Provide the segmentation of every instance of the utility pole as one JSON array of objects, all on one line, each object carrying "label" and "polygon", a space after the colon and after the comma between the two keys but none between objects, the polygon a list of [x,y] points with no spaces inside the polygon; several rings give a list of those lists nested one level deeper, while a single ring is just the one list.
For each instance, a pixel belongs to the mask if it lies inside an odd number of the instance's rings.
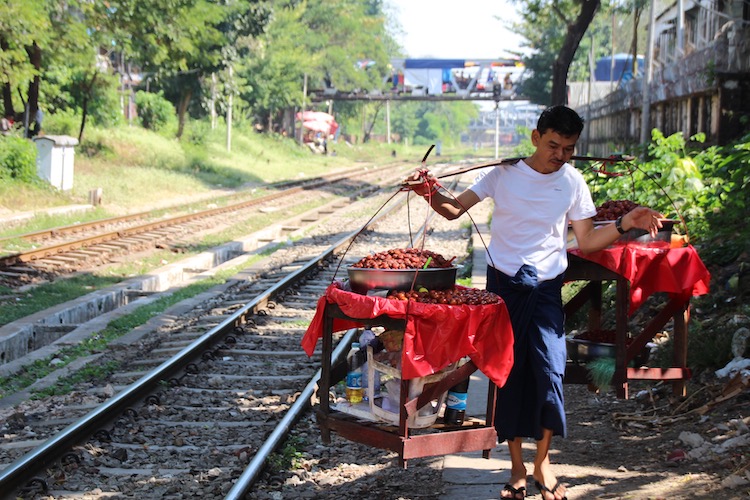
[{"label": "utility pole", "polygon": [[614,82],[615,54],[615,33],[616,23],[615,14],[614,10],[612,14],[611,37],[611,55],[609,79],[610,81],[610,92],[613,92],[614,88]]},{"label": "utility pole", "polygon": [[[646,72],[642,80],[642,107],[641,132],[640,143],[644,146],[650,137],[650,97],[649,93],[650,85],[653,75],[653,62],[654,48],[655,26],[655,10],[654,6],[655,0],[650,0],[649,12],[648,41],[646,60]],[[644,157],[646,150],[644,147]]]},{"label": "utility pole", "polygon": [[[301,114],[304,117],[305,108],[306,108],[306,98],[307,94],[308,76],[305,72],[303,82],[303,94]],[[299,145],[303,145],[304,133],[302,124],[300,124],[299,137]],[[304,118],[303,119],[300,121],[304,122]]]},{"label": "utility pole", "polygon": [[231,150],[231,141],[232,119],[233,97],[234,90],[233,77],[233,68],[230,63],[228,70],[228,75],[229,91],[226,120],[227,124],[226,148],[229,153]]},{"label": "utility pole", "polygon": [[683,57],[684,53],[684,23],[685,19],[684,10],[684,0],[677,0],[677,15],[676,44],[677,52],[676,56],[679,60]]},{"label": "utility pole", "polygon": [[215,72],[211,74],[211,89],[210,110],[211,126],[211,130],[215,130],[217,123],[216,105],[217,85],[217,78]]},{"label": "utility pole", "polygon": [[493,84],[493,98],[496,104],[495,107],[495,159],[499,159],[499,103],[502,98],[502,87],[498,84]]},{"label": "utility pole", "polygon": [[495,159],[499,159],[499,114],[500,116],[499,109],[499,101],[494,101],[496,102],[495,109]]},{"label": "utility pole", "polygon": [[386,100],[386,116],[387,140],[387,144],[391,145],[391,129],[390,108],[390,100]]}]

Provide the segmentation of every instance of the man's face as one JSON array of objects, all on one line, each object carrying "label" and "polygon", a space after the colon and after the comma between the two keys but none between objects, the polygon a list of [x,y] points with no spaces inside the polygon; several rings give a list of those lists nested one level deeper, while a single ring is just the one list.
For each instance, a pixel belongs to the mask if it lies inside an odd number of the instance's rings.
[{"label": "man's face", "polygon": [[578,135],[572,136],[564,136],[552,130],[547,130],[544,134],[540,134],[538,130],[534,129],[531,136],[532,144],[536,147],[536,151],[534,155],[534,168],[543,173],[549,173],[557,171],[570,159],[574,152],[576,143],[579,137]]}]

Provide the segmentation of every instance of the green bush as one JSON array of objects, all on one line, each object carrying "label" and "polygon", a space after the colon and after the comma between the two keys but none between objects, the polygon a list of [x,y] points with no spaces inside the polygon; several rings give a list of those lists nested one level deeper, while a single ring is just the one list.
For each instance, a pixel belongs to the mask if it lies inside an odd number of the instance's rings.
[{"label": "green bush", "polygon": [[[81,69],[70,73],[61,71],[52,73],[52,86],[55,82],[59,87],[55,93],[46,97],[50,111],[58,112],[63,111],[74,113],[78,117],[75,134],[65,134],[78,136],[84,106],[87,110],[86,128],[92,125],[103,127],[115,127],[123,122],[122,104],[120,98],[120,83],[118,77],[100,72],[94,78],[88,70]],[[47,125],[45,116],[45,126]]]},{"label": "green bush", "polygon": [[138,91],[135,97],[135,101],[137,108],[137,112],[142,126],[147,129],[157,131],[161,131],[173,126],[176,122],[176,111],[174,107],[168,100],[164,98],[161,92],[157,94],[142,91]]},{"label": "green bush", "polygon": [[43,130],[46,135],[65,135],[74,137],[78,137],[81,123],[81,116],[71,109],[67,109],[51,113],[45,115],[43,123],[44,125]]},{"label": "green bush", "polygon": [[213,132],[210,123],[206,121],[190,120],[186,128],[186,131],[183,137],[190,143],[197,146],[204,146],[209,135]]},{"label": "green bush", "polygon": [[29,182],[33,181],[37,178],[36,171],[36,148],[33,142],[23,138],[12,136],[9,136],[0,138],[0,179],[15,179],[20,181]]},{"label": "green bush", "polygon": [[[101,74],[98,78],[95,85],[92,89],[92,94],[88,102],[88,112],[87,125],[92,124],[103,127],[113,127],[123,123],[124,119],[120,102],[119,79],[114,75]],[[81,95],[79,99],[84,98]]]}]

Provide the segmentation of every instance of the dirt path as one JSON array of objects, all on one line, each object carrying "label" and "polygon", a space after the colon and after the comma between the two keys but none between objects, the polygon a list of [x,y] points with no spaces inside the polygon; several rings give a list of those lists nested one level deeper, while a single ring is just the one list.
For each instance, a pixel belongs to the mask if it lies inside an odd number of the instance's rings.
[{"label": "dirt path", "polygon": [[667,396],[672,389],[665,385],[642,393],[628,400],[617,400],[612,393],[598,395],[579,385],[565,387],[569,437],[553,441],[555,471],[568,485],[569,500],[588,498],[605,499],[750,499],[750,484],[732,484],[736,478],[747,480],[750,437],[747,427],[750,396],[747,392],[731,399],[702,416],[696,413],[685,415],[691,408],[705,405],[716,391],[705,389],[705,398],[695,397],[693,403],[672,414],[681,404]]}]

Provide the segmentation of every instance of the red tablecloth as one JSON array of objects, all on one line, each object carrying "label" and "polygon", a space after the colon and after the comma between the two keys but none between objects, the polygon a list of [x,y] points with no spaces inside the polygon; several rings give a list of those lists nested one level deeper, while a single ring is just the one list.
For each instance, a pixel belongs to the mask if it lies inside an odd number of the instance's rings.
[{"label": "red tablecloth", "polygon": [[[437,372],[465,356],[469,356],[479,369],[498,386],[504,385],[513,363],[513,341],[512,328],[505,303],[476,306],[437,305],[367,296],[341,290],[336,283],[332,283],[318,301],[316,313],[302,340],[302,346],[309,357],[313,354],[317,341],[323,334],[324,311],[326,304],[336,304],[349,318],[370,319],[383,315],[396,319],[406,320],[402,357],[402,378],[409,379],[426,376]],[[363,326],[361,322],[335,318],[333,332]]]},{"label": "red tablecloth", "polygon": [[648,247],[632,245],[622,245],[584,255],[579,249],[569,250],[572,254],[596,263],[626,278],[630,283],[630,303],[629,314],[633,314],[652,293],[663,292],[689,300],[690,297],[706,294],[709,290],[710,274],[694,247],[670,248],[666,246]]}]

